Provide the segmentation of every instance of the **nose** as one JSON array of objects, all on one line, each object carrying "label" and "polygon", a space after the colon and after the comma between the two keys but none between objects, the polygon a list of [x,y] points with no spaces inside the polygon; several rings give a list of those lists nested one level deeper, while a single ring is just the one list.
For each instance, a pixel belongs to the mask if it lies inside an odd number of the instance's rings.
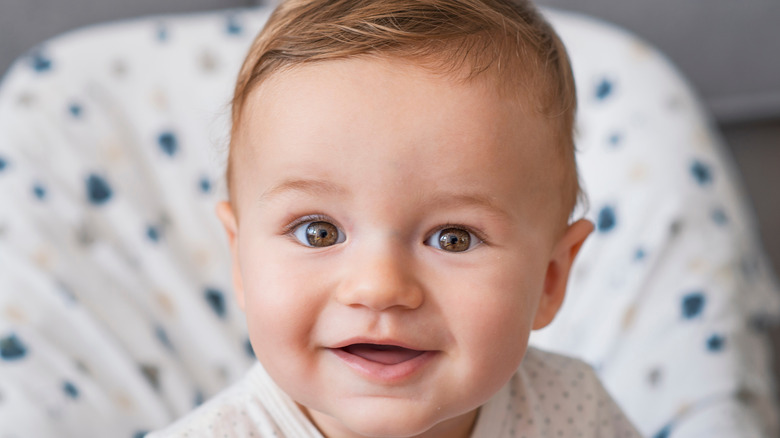
[{"label": "nose", "polygon": [[391,309],[416,309],[423,304],[425,296],[424,289],[418,277],[410,255],[396,249],[388,248],[377,251],[375,245],[373,250],[356,252],[342,280],[337,287],[336,300],[344,305],[352,307],[362,307],[377,311],[385,311]]}]

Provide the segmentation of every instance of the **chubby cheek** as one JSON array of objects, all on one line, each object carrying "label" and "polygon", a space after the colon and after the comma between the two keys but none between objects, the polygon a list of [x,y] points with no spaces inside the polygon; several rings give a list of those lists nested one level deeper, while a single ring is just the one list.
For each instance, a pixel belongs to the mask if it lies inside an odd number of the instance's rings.
[{"label": "chubby cheek", "polygon": [[522,264],[514,264],[515,268],[494,264],[477,275],[470,276],[470,281],[462,286],[458,299],[449,302],[449,314],[454,315],[450,320],[459,344],[459,354],[464,354],[464,362],[477,379],[487,382],[496,389],[502,385],[518,367],[526,351],[527,343],[543,284],[543,276],[538,269],[521,270],[516,268]]},{"label": "chubby cheek", "polygon": [[245,311],[251,340],[257,357],[271,373],[272,369],[289,367],[295,364],[304,367],[298,372],[305,372],[307,364],[306,355],[312,348],[310,336],[319,311],[318,292],[315,281],[302,272],[298,271],[285,262],[283,257],[274,257],[261,253],[252,252],[250,248],[242,259],[242,276],[244,288]]}]

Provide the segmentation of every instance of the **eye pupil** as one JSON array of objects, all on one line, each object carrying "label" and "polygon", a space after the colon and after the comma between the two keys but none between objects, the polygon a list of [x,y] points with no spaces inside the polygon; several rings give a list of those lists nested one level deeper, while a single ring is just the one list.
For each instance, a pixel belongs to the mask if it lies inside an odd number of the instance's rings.
[{"label": "eye pupil", "polygon": [[317,221],[319,222],[313,222],[309,224],[306,230],[306,237],[309,244],[314,247],[325,247],[333,245],[337,242],[339,237],[338,230],[334,225],[327,222]]},{"label": "eye pupil", "polygon": [[449,228],[441,231],[440,234],[439,241],[442,249],[447,251],[456,252],[461,252],[470,248],[470,237],[469,232],[458,228]]}]

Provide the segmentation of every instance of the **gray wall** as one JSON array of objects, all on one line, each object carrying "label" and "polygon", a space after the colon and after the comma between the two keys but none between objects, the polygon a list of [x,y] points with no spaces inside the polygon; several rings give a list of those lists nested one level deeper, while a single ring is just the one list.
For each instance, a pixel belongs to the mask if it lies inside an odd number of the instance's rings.
[{"label": "gray wall", "polygon": [[[536,0],[541,5],[583,12],[600,17],[630,29],[665,52],[692,82],[710,109],[715,114],[736,158],[757,213],[766,248],[780,273],[780,167],[780,24],[780,0],[600,0]],[[12,60],[44,40],[76,27],[99,22],[153,14],[198,11],[251,5],[259,0],[0,0],[0,71],[5,71]]]}]

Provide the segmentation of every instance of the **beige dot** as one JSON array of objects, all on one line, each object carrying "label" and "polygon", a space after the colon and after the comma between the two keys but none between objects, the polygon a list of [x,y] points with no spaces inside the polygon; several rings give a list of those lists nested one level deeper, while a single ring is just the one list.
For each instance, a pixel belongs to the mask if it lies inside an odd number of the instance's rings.
[{"label": "beige dot", "polygon": [[37,100],[35,95],[26,91],[21,93],[17,97],[17,105],[24,107],[30,107],[35,104]]},{"label": "beige dot", "polygon": [[121,409],[125,411],[131,411],[135,409],[135,404],[131,398],[124,392],[120,392],[115,395],[114,399],[117,406]]},{"label": "beige dot", "polygon": [[646,180],[649,172],[647,168],[644,164],[640,163],[636,163],[630,168],[628,177],[630,181],[635,182],[641,182]]},{"label": "beige dot", "polygon": [[636,307],[631,305],[625,312],[621,321],[622,329],[626,330],[632,327],[635,321],[636,315]]},{"label": "beige dot", "polygon": [[118,164],[125,160],[125,151],[120,141],[114,137],[110,137],[101,141],[100,145],[101,151],[101,156],[104,162],[109,166]]},{"label": "beige dot", "polygon": [[5,308],[3,313],[10,322],[15,323],[25,323],[28,319],[26,314],[19,308],[12,305],[10,305]]},{"label": "beige dot", "polygon": [[210,264],[211,260],[211,256],[209,251],[203,248],[199,248],[194,251],[192,255],[194,263],[200,268],[205,268]]},{"label": "beige dot", "polygon": [[50,269],[53,262],[53,256],[50,251],[46,248],[40,246],[35,252],[32,257],[35,264],[41,268],[46,270]]},{"label": "beige dot", "polygon": [[169,103],[168,98],[165,92],[160,89],[157,89],[152,92],[150,99],[152,104],[155,108],[163,111],[169,109]]},{"label": "beige dot", "polygon": [[690,272],[695,273],[701,273],[705,272],[708,267],[708,262],[701,258],[692,258],[688,263],[687,268]]},{"label": "beige dot", "polygon": [[691,405],[686,402],[682,402],[676,410],[676,416],[683,416],[687,414],[690,410],[691,409]]},{"label": "beige dot", "polygon": [[634,59],[643,59],[648,57],[652,52],[651,48],[649,45],[638,39],[634,39],[631,43],[629,50],[631,55]]},{"label": "beige dot", "polygon": [[155,300],[164,313],[169,316],[173,316],[175,312],[175,308],[174,304],[169,295],[166,292],[158,291],[154,293]]},{"label": "beige dot", "polygon": [[211,73],[217,70],[219,62],[214,54],[208,49],[203,49],[198,58],[198,65],[201,70],[207,73]]},{"label": "beige dot", "polygon": [[710,131],[706,126],[698,125],[693,131],[691,135],[691,143],[694,148],[699,151],[703,151],[708,149],[708,146],[714,142],[712,135]]}]

